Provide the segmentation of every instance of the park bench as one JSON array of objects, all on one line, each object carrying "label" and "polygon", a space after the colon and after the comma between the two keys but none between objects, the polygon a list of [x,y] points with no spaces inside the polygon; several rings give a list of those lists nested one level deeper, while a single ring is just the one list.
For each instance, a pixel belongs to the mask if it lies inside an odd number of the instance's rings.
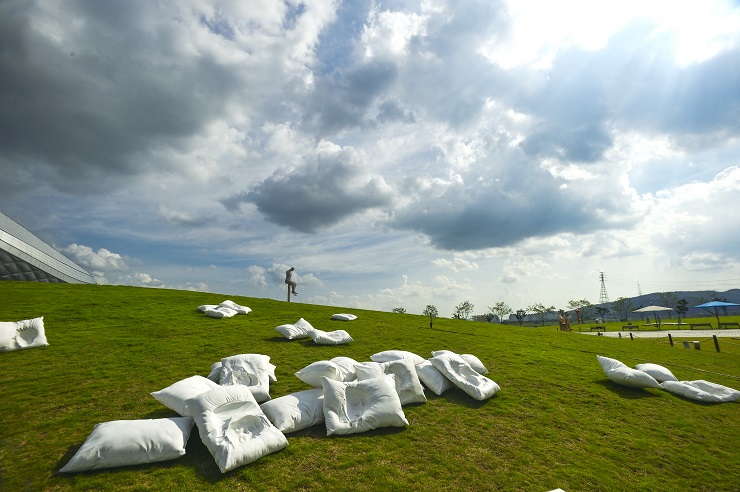
[{"label": "park bench", "polygon": [[721,322],[719,323],[718,324],[718,328],[729,328],[733,327],[739,329],[740,329],[740,323],[736,322]]},{"label": "park bench", "polygon": [[639,331],[640,329],[640,327],[635,325],[623,325],[622,328],[624,330],[631,330],[635,329]]},{"label": "park bench", "polygon": [[696,327],[709,328],[709,329],[713,328],[712,324],[710,323],[691,323],[690,325],[690,329],[692,330]]},{"label": "park bench", "polygon": [[590,326],[590,331],[604,331],[604,333],[606,329],[605,326],[599,325],[597,326]]}]

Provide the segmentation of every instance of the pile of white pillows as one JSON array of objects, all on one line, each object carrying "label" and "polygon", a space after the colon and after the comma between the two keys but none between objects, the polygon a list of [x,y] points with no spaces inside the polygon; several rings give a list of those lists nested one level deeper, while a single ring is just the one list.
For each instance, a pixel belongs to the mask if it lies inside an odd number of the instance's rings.
[{"label": "pile of white pillows", "polygon": [[[347,331],[343,330],[337,330],[329,332],[316,329],[307,321],[301,317],[296,323],[290,324],[284,324],[274,328],[278,333],[290,340],[295,340],[309,338],[315,343],[321,345],[336,345],[347,344],[354,341]],[[356,316],[349,314],[334,314],[331,319],[348,321],[356,319]]]},{"label": "pile of white pillows", "polygon": [[73,472],[170,460],[183,455],[194,423],[201,438],[223,473],[285,448],[288,444],[286,434],[324,423],[327,435],[359,433],[382,427],[406,427],[409,423],[401,407],[409,404],[427,402],[422,384],[437,395],[457,386],[474,398],[484,401],[499,392],[499,386],[484,375],[489,372],[476,356],[443,350],[434,352],[429,360],[408,351],[390,350],[373,354],[368,362],[358,362],[348,356],[313,362],[294,375],[313,388],[272,399],[269,394],[269,384],[275,381],[275,367],[268,356],[260,354],[242,354],[224,358],[212,365],[208,377],[192,376],[151,394],[155,399],[181,416],[149,420],[121,420],[98,424],[74,456],[60,471]]},{"label": "pile of white pillows", "polygon": [[197,307],[198,311],[202,312],[207,316],[215,318],[219,318],[232,317],[238,314],[247,314],[251,312],[251,308],[240,305],[230,300],[226,300],[216,305],[202,305]]},{"label": "pile of white pillows", "polygon": [[670,370],[660,365],[652,363],[637,364],[634,369],[629,367],[618,360],[598,355],[597,359],[603,371],[611,381],[624,386],[636,388],[659,388],[692,400],[711,403],[716,403],[740,401],[740,391],[721,385],[703,380],[685,381],[679,381]]},{"label": "pile of white pillows", "polygon": [[12,322],[0,322],[0,352],[12,351],[44,346],[48,345],[45,333],[43,317],[31,319]]}]

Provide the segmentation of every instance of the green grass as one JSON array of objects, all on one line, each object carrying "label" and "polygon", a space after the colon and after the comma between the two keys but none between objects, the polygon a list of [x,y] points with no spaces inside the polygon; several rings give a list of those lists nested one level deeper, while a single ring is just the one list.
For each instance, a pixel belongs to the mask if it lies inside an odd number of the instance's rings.
[{"label": "green grass", "polygon": [[[699,404],[657,389],[639,390],[620,387],[607,380],[596,360],[597,353],[628,363],[653,362],[669,367],[681,380],[704,379],[740,389],[740,353],[737,340],[720,340],[729,350],[687,350],[663,340],[630,340],[560,332],[552,326],[541,328],[505,326],[438,318],[431,330],[425,317],[213,294],[125,287],[0,282],[0,320],[9,321],[43,316],[50,346],[0,354],[0,490],[316,490],[327,491],[423,490],[448,491],[510,490],[545,491],[559,487],[567,491],[727,491],[740,489],[740,403]],[[388,349],[405,349],[426,357],[437,348],[475,354],[486,364],[502,392],[481,403],[454,389],[423,404],[403,407],[410,427],[379,430],[354,436],[327,437],[322,425],[288,436],[289,448],[222,475],[194,429],[184,457],[170,462],[68,475],[58,473],[99,421],[156,418],[175,415],[148,394],[194,374],[206,375],[213,362],[237,353],[261,353],[271,356],[278,380],[270,386],[273,398],[308,388],[293,373],[312,362],[341,355],[365,362],[373,353]],[[295,321],[301,316],[322,330],[347,329],[356,341],[348,346],[315,346],[309,341],[285,341],[273,327]],[[194,309],[200,304],[217,303],[227,298],[254,309],[249,315],[219,320],[206,317]],[[358,320],[346,324],[328,319],[335,312],[357,313]]]}]

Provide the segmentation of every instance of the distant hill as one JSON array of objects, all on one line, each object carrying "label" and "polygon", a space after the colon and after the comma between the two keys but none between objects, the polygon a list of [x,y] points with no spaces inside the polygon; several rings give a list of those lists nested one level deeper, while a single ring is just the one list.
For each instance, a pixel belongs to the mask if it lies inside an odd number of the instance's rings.
[{"label": "distant hill", "polygon": [[[719,298],[728,302],[736,303],[740,304],[740,289],[733,289],[723,292],[709,290],[701,291],[671,291],[680,299],[686,299],[690,308],[686,316],[699,316],[706,315],[706,311],[701,309],[694,309],[693,306],[711,301],[715,298]],[[651,305],[661,305],[659,293],[651,293],[630,298],[636,309]],[[600,306],[603,304],[595,304],[595,306]],[[674,306],[665,306],[668,307],[676,307]]]}]

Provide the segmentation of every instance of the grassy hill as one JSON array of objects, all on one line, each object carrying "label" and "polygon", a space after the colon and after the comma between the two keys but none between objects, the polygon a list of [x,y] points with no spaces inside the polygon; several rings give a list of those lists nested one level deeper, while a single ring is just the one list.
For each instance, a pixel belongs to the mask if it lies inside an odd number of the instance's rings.
[{"label": "grassy hill", "polygon": [[[740,340],[722,339],[723,350],[687,350],[663,340],[629,340],[561,332],[551,326],[540,328],[495,325],[439,318],[431,329],[426,317],[293,303],[216,294],[109,286],[0,282],[0,321],[11,321],[43,316],[50,346],[0,354],[0,490],[316,490],[327,491],[424,490],[498,490],[633,491],[740,490],[740,403],[699,404],[657,389],[641,390],[620,387],[607,380],[596,360],[597,353],[628,363],[653,362],[669,367],[680,380],[704,379],[740,389]],[[272,398],[309,388],[293,374],[312,362],[341,355],[364,361],[378,351],[403,348],[428,358],[432,350],[444,349],[478,355],[502,390],[497,396],[479,403],[457,389],[438,397],[428,392],[429,402],[403,407],[410,426],[341,437],[326,437],[323,426],[288,435],[288,448],[222,475],[194,429],[184,457],[170,462],[68,475],[58,474],[99,421],[175,416],[149,394],[194,374],[207,375],[212,363],[239,352],[271,355],[278,380],[270,386]],[[347,329],[356,341],[348,346],[316,346],[310,341],[286,341],[273,328],[302,318],[322,330]],[[252,314],[212,320],[195,310],[199,304],[214,304],[227,299],[253,308]],[[329,320],[337,312],[353,312],[359,319],[348,323]]]}]

